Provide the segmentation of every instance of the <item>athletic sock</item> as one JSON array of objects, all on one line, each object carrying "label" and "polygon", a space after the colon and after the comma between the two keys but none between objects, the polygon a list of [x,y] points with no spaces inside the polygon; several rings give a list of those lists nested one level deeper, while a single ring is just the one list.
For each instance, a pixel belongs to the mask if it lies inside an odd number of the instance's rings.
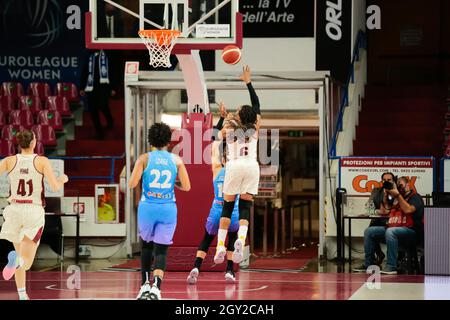
[{"label": "athletic sock", "polygon": [[24,300],[27,299],[26,288],[18,288],[17,293],[18,291],[19,298],[20,300]]},{"label": "athletic sock", "polygon": [[161,288],[162,280],[163,279],[158,276],[154,276],[154,281],[153,285],[156,285],[160,291]]},{"label": "athletic sock", "polygon": [[195,268],[200,269],[201,266],[203,261],[203,258],[199,257],[196,257],[196,259],[194,265]]},{"label": "athletic sock", "polygon": [[225,270],[229,271],[233,271],[233,261],[231,260],[227,260],[227,269]]},{"label": "athletic sock", "polygon": [[226,246],[224,245],[227,234],[227,229],[219,229],[218,232],[218,246]]},{"label": "athletic sock", "polygon": [[246,235],[247,235],[248,226],[240,226],[238,232],[238,239],[242,240],[244,243],[245,244]]}]

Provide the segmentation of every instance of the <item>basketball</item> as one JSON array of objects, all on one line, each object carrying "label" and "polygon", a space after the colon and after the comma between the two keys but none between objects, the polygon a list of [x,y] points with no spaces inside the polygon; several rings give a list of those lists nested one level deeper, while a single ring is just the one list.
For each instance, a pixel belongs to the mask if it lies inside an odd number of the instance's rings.
[{"label": "basketball", "polygon": [[237,64],[240,61],[241,57],[241,51],[237,46],[233,45],[229,45],[225,47],[222,52],[222,58],[225,63],[235,65],[233,64]]}]

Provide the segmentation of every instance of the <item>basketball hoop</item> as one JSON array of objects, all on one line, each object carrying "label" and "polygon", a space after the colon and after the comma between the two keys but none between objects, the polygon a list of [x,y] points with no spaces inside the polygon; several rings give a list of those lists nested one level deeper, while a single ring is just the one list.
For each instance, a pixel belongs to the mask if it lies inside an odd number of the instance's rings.
[{"label": "basketball hoop", "polygon": [[157,29],[155,30],[139,30],[139,35],[149,51],[150,59],[149,64],[154,67],[164,67],[168,68],[171,67],[170,58],[170,54],[181,32],[177,30],[167,30],[163,29],[161,30]]}]

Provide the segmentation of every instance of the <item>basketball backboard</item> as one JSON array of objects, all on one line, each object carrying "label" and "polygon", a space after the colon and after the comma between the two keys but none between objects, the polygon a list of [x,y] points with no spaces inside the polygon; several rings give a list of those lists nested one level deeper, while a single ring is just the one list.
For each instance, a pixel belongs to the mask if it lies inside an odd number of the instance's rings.
[{"label": "basketball backboard", "polygon": [[172,29],[179,30],[182,34],[171,52],[176,54],[196,50],[219,50],[230,44],[242,47],[242,16],[238,11],[239,5],[238,0],[110,0],[90,0],[90,8],[86,16],[86,47],[92,49],[101,49],[146,50],[144,45],[138,34],[138,30],[149,29]]}]

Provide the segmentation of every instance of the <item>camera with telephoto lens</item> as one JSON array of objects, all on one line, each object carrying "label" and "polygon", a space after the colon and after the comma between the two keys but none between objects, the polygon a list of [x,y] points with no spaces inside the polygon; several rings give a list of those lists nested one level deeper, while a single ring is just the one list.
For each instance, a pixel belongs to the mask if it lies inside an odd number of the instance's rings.
[{"label": "camera with telephoto lens", "polygon": [[392,190],[394,188],[394,184],[392,182],[388,181],[384,181],[383,184],[383,188],[387,190]]}]

